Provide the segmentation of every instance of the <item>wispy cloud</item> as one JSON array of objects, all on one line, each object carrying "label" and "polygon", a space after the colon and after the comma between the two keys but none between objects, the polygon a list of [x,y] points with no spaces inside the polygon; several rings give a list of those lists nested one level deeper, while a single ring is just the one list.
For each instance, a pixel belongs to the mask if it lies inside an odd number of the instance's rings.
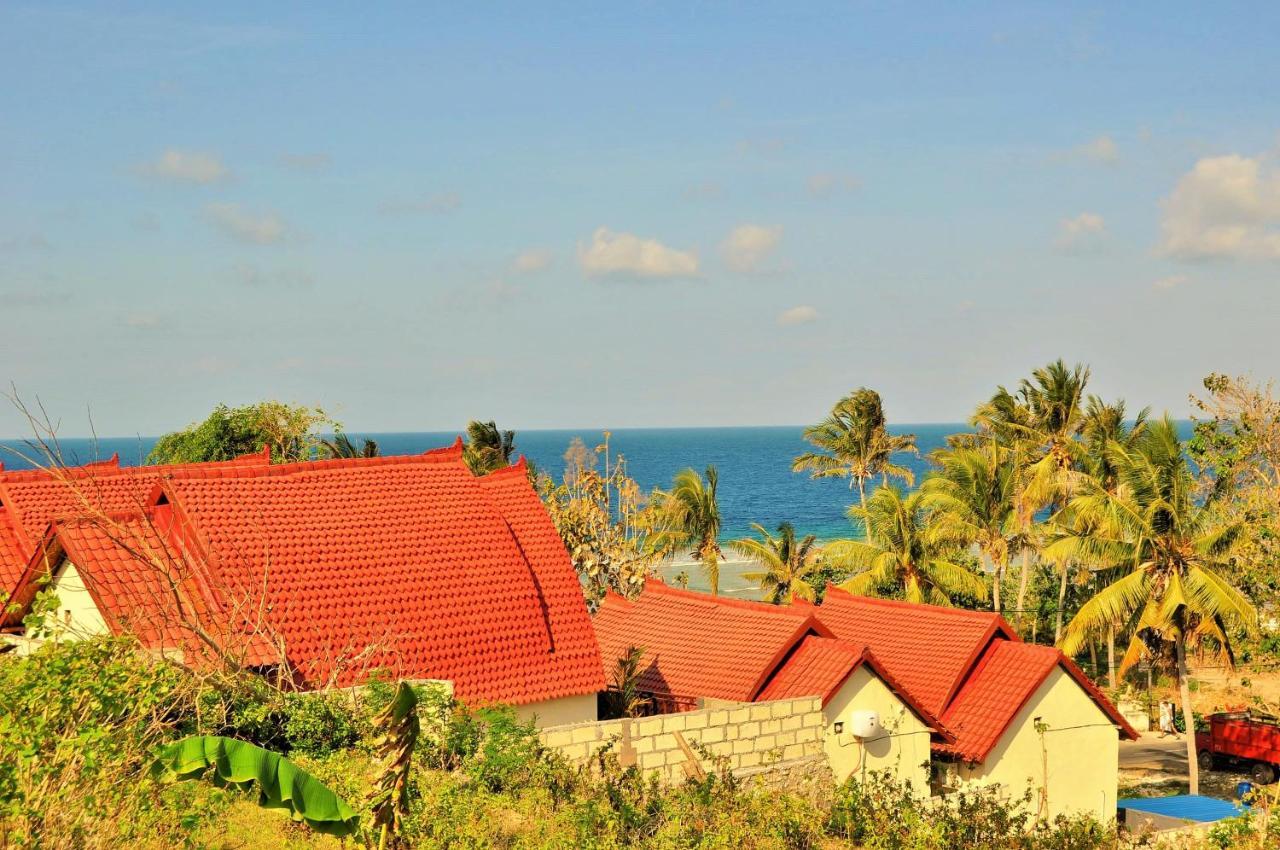
[{"label": "wispy cloud", "polygon": [[548,270],[554,263],[554,255],[548,250],[541,248],[532,248],[522,252],[515,257],[511,264],[512,271],[522,274],[531,274]]},{"label": "wispy cloud", "polygon": [[240,263],[233,268],[233,275],[242,286],[259,289],[305,290],[314,287],[316,280],[314,274],[306,270],[294,268],[283,268],[267,270],[251,263]]},{"label": "wispy cloud", "polygon": [[1180,287],[1187,283],[1190,279],[1185,275],[1171,275],[1156,280],[1153,284],[1154,289],[1165,291]]},{"label": "wispy cloud", "polygon": [[733,229],[721,246],[725,263],[730,270],[740,273],[749,274],[769,271],[768,264],[782,238],[782,229],[778,227],[769,227],[756,224],[743,224]]},{"label": "wispy cloud", "polygon": [[277,244],[292,235],[289,226],[278,214],[272,212],[258,213],[248,211],[238,204],[230,203],[215,203],[207,205],[205,209],[208,220],[219,230],[229,237],[245,242],[262,245]]},{"label": "wispy cloud", "polygon": [[1101,135],[1074,148],[1072,152],[1076,158],[1102,164],[1112,164],[1118,162],[1120,158],[1120,153],[1118,145],[1110,135]]},{"label": "wispy cloud", "polygon": [[282,167],[296,171],[315,172],[327,169],[331,163],[331,157],[326,153],[284,153],[279,156],[277,161]]},{"label": "wispy cloud", "polygon": [[819,317],[819,313],[814,307],[807,305],[799,305],[783,311],[777,316],[777,324],[781,326],[793,326],[815,322]]},{"label": "wispy cloud", "polygon": [[1059,249],[1070,252],[1081,251],[1096,247],[1106,232],[1105,221],[1101,215],[1091,212],[1083,212],[1073,217],[1062,220],[1059,224],[1056,244]]},{"label": "wispy cloud", "polygon": [[654,279],[695,277],[699,270],[699,261],[696,253],[672,248],[655,239],[640,237],[630,233],[614,232],[605,227],[600,227],[593,234],[590,243],[578,245],[578,260],[583,271],[590,277],[625,277]]},{"label": "wispy cloud", "polygon": [[806,182],[808,193],[817,198],[829,197],[836,194],[857,191],[861,186],[861,181],[854,175],[841,172],[820,172],[810,176]]},{"label": "wispy cloud", "polygon": [[1160,249],[1163,254],[1182,260],[1230,259],[1237,260],[1280,260],[1280,169],[1266,157],[1248,157],[1232,154],[1199,159],[1189,173],[1182,176],[1169,196],[1162,201],[1162,238]]},{"label": "wispy cloud", "polygon": [[0,250],[7,251],[33,250],[38,251],[49,250],[53,247],[44,234],[37,233],[0,238]]},{"label": "wispy cloud", "polygon": [[389,199],[382,202],[379,206],[379,212],[390,215],[437,214],[452,212],[460,208],[462,204],[461,196],[457,193],[452,191],[409,198]]},{"label": "wispy cloud", "polygon": [[153,179],[177,183],[208,185],[228,181],[232,176],[231,172],[217,155],[203,152],[166,149],[155,159],[138,165],[135,170],[141,176]]}]

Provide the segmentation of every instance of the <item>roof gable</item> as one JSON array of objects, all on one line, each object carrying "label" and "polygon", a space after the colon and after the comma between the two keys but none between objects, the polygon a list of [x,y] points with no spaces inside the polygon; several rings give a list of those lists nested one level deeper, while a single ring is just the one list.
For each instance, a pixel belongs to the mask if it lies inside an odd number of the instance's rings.
[{"label": "roof gable", "polygon": [[853,595],[834,586],[829,586],[822,604],[814,609],[818,618],[839,638],[868,646],[878,659],[916,698],[925,709],[935,716],[941,715],[984,651],[993,640],[1019,641],[1017,635],[1000,616],[993,613],[915,604]]},{"label": "roof gable", "polygon": [[648,692],[678,699],[712,698],[743,701],[755,700],[769,678],[795,646],[808,634],[830,635],[808,611],[719,597],[669,587],[651,578],[636,601],[628,601],[614,594],[607,594],[593,621],[607,670],[633,646],[645,649],[639,687]]}]

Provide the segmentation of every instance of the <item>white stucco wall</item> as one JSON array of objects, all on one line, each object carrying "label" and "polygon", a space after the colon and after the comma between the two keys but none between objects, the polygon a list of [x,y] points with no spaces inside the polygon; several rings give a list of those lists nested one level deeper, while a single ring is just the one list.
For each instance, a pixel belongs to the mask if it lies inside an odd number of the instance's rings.
[{"label": "white stucco wall", "polygon": [[50,589],[56,594],[59,603],[57,611],[45,620],[52,636],[82,638],[109,633],[110,629],[85,586],[76,566],[70,562],[65,562],[50,584]]},{"label": "white stucco wall", "polygon": [[[929,796],[930,733],[928,727],[870,670],[864,666],[855,670],[823,710],[825,720],[824,747],[837,782],[842,782],[854,773],[889,770],[901,781],[910,781],[914,793],[921,797]],[[848,732],[850,715],[857,710],[872,710],[878,712],[884,732],[880,737],[861,742]],[[844,731],[837,734],[833,725],[838,721],[845,723]]]},{"label": "white stucco wall", "polygon": [[[1070,676],[1057,667],[1041,685],[982,764],[957,766],[955,774],[963,787],[1000,783],[1008,799],[1019,799],[1028,786],[1032,791],[1031,809],[1050,819],[1059,814],[1092,814],[1104,822],[1114,819],[1117,791],[1119,733],[1111,721]],[[1036,730],[1036,717],[1046,727],[1043,733]]]},{"label": "white stucco wall", "polygon": [[533,720],[536,726],[540,728],[593,721],[597,720],[597,698],[595,693],[561,698],[516,706],[516,713],[523,720]]}]

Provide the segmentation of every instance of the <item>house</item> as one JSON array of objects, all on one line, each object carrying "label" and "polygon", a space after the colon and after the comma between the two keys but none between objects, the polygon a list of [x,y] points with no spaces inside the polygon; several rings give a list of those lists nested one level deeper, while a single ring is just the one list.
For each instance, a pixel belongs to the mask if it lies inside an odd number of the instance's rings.
[{"label": "house", "polygon": [[1105,696],[1072,661],[1055,648],[1023,643],[1003,619],[996,614],[860,597],[830,586],[820,606],[801,605],[840,639],[865,644],[887,668],[955,738],[932,744],[938,783],[948,790],[998,784],[1014,800],[1030,789],[1035,812],[1049,819],[1060,813],[1093,813],[1105,821],[1115,817],[1119,740],[1137,738],[1137,734]]},{"label": "house", "polygon": [[30,549],[13,591],[14,604],[2,624],[18,631],[44,579],[76,600],[56,625],[70,633],[132,632],[151,650],[177,653],[192,663],[212,651],[236,653],[248,667],[269,667],[301,688],[357,685],[376,671],[403,678],[447,680],[465,703],[512,703],[522,715],[548,725],[596,719],[596,694],[605,687],[600,655],[576,573],[522,463],[483,477],[473,476],[463,462],[460,442],[422,455],[268,465],[264,460],[147,470],[129,478],[147,483],[144,496],[123,507],[102,495],[96,481],[41,518],[19,505],[18,520]]},{"label": "house", "polygon": [[[661,714],[716,706],[817,696],[821,697],[824,720],[823,745],[838,781],[856,772],[889,769],[923,795],[928,793],[930,743],[953,740],[936,718],[921,705],[864,644],[837,639],[811,610],[717,597],[671,587],[651,578],[635,601],[607,593],[593,621],[607,671],[612,678],[617,662],[635,647],[643,650],[636,686]],[[864,738],[853,735],[854,720],[874,712],[878,728]]]}]

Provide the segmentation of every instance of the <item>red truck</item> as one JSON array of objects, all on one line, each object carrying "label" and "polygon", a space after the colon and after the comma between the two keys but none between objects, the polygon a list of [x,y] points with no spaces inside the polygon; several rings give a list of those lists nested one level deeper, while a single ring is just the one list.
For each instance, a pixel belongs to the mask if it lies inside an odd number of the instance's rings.
[{"label": "red truck", "polygon": [[1280,719],[1270,715],[1253,713],[1246,710],[1214,713],[1207,718],[1209,731],[1195,733],[1199,766],[1204,770],[1211,770],[1223,764],[1247,766],[1254,781],[1259,784],[1269,784],[1276,781],[1280,768]]}]

